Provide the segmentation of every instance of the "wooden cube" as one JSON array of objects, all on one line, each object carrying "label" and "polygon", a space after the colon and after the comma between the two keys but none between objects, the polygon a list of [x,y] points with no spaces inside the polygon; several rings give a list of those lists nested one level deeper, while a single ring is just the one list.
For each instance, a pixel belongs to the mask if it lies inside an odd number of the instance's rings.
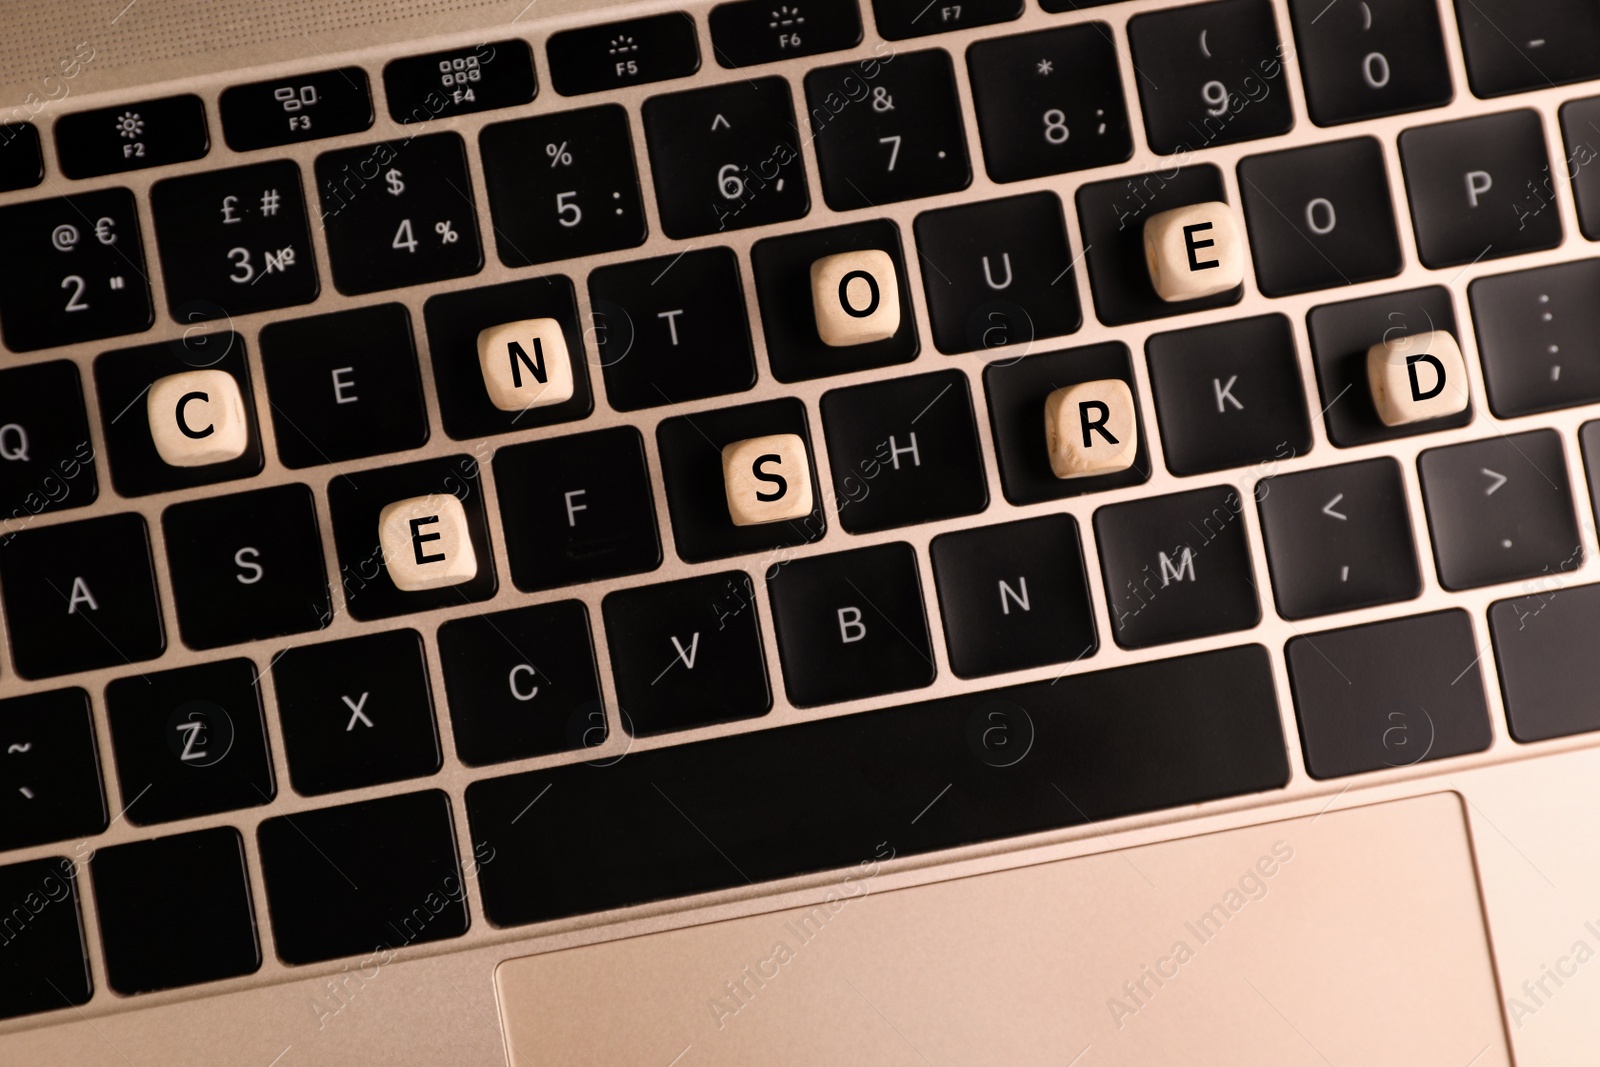
[{"label": "wooden cube", "polygon": [[379,541],[386,567],[395,586],[403,591],[421,591],[461,584],[476,577],[477,563],[463,504],[453,495],[440,493],[396,501],[383,508],[379,517]]},{"label": "wooden cube", "polygon": [[796,519],[810,514],[813,509],[813,497],[805,441],[796,434],[775,434],[731,443],[721,450],[727,504],[730,517],[735,525],[744,526]]},{"label": "wooden cube", "polygon": [[162,460],[172,467],[195,467],[225,462],[242,456],[249,444],[249,426],[241,390],[236,379],[225,370],[207,369],[186,371],[158,379],[147,392],[146,410],[153,441]]},{"label": "wooden cube", "polygon": [[828,346],[851,346],[889,339],[899,330],[901,318],[897,275],[893,259],[883,250],[869,249],[828,256],[813,262],[810,274],[815,321],[819,337]]},{"label": "wooden cube", "polygon": [[1396,337],[1372,346],[1367,352],[1367,376],[1374,406],[1383,424],[1392,427],[1455,414],[1466,409],[1469,403],[1469,386],[1464,359],[1452,334],[1442,329]]},{"label": "wooden cube", "polygon": [[1207,202],[1161,212],[1147,219],[1144,229],[1144,248],[1151,283],[1158,296],[1164,301],[1175,302],[1194,300],[1228,291],[1240,285],[1244,278],[1243,228],[1230,206],[1220,202]]},{"label": "wooden cube", "polygon": [[480,332],[477,339],[478,358],[488,396],[493,404],[502,411],[514,412],[561,403],[571,399],[574,391],[574,379],[564,334],[558,320],[551,318],[534,318],[488,327]]},{"label": "wooden cube", "polygon": [[1056,389],[1047,398],[1045,404],[1045,430],[1051,468],[1057,478],[1068,479],[1113,473],[1131,467],[1138,451],[1138,430],[1133,397],[1127,384],[1119,379],[1105,379],[1075,384]]}]

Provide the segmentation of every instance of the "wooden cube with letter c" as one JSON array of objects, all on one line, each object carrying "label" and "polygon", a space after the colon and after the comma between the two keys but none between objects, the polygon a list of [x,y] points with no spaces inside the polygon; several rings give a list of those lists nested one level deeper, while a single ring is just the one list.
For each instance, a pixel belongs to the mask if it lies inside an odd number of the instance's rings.
[{"label": "wooden cube with letter c", "polygon": [[249,443],[249,427],[242,394],[237,380],[225,370],[197,369],[166,376],[152,383],[147,394],[147,412],[152,440],[161,459],[170,466],[193,467],[226,462],[244,454]]},{"label": "wooden cube with letter c", "polygon": [[813,498],[805,442],[798,434],[776,434],[732,442],[722,449],[723,474],[729,515],[736,526],[747,526],[803,518],[813,510]]}]

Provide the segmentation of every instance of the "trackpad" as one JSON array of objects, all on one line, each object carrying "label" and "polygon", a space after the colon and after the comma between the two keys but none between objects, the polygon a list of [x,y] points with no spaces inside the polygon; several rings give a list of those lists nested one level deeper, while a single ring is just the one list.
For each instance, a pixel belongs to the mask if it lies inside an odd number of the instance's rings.
[{"label": "trackpad", "polygon": [[1463,812],[1456,794],[1438,794],[888,892],[874,856],[841,876],[822,905],[507,961],[496,972],[502,1016],[512,1067],[560,1063],[723,1064],[1076,1064],[1080,1067],[1166,1063],[1325,1067],[1329,1065],[1510,1065]]}]

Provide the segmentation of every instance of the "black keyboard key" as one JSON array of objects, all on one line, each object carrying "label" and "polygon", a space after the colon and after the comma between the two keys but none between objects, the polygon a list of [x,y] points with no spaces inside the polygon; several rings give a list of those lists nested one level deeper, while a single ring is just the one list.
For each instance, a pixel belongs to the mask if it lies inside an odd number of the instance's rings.
[{"label": "black keyboard key", "polygon": [[203,103],[197,95],[182,95],[67,114],[56,121],[53,132],[62,173],[68,178],[81,179],[199,159],[206,155],[210,144]]},{"label": "black keyboard key", "polygon": [[530,592],[654,570],[662,560],[650,477],[640,432],[632,426],[620,426],[583,434],[532,441],[499,449],[492,460],[512,580],[519,590]]},{"label": "black keyboard key", "polygon": [[393,60],[384,67],[383,78],[390,115],[398,123],[411,123],[525,104],[533,100],[537,88],[531,49],[525,40],[511,39]]},{"label": "black keyboard key", "polygon": [[[77,865],[67,857],[47,857],[0,867],[0,913],[8,917],[6,948],[0,955],[0,1020],[88,1003],[93,987],[78,898]],[[48,901],[50,906],[37,906],[40,900]]]},{"label": "black keyboard key", "polygon": [[891,63],[868,60],[814,69],[805,77],[805,90],[825,201],[836,211],[866,208],[966,189],[972,178],[952,59],[943,49],[896,54]]},{"label": "black keyboard key", "polygon": [[1523,110],[1405,130],[1398,139],[1420,258],[1425,265],[1436,269],[1556,247],[1563,234],[1539,113]]},{"label": "black keyboard key", "polygon": [[[1290,776],[1267,651],[1250,646],[848,715],[637,753],[606,768],[576,765],[476,782],[465,793],[473,840],[496,857],[479,870],[486,917],[497,926],[518,925],[833,868],[852,868],[865,857],[880,856],[887,837],[899,857],[1281,787]],[[1003,716],[1007,744],[983,732]],[[760,797],[760,803],[729,803],[729,797]],[[549,786],[535,814],[524,810]],[[774,827],[792,828],[776,847]],[[1013,743],[1029,750],[1018,760]]]},{"label": "black keyboard key", "polygon": [[1585,260],[1475,280],[1468,288],[1489,406],[1497,416],[1508,418],[1600,401],[1600,363],[1592,341],[1600,330],[1600,310],[1592,296],[1600,290],[1600,260]]},{"label": "black keyboard key", "polygon": [[796,219],[809,213],[810,200],[788,81],[775,75],[649,98],[641,109],[663,230],[670,237],[682,239]]},{"label": "black keyboard key", "polygon": [[1169,303],[1158,296],[1152,284],[1144,251],[1143,230],[1146,219],[1160,212],[1201,203],[1229,201],[1221,173],[1208,163],[1160,173],[1152,172],[1080,186],[1077,195],[1077,207],[1096,312],[1103,324],[1118,325],[1238,304],[1243,287],[1196,300]]},{"label": "black keyboard key", "polygon": [[273,658],[272,669],[291,783],[300,795],[313,796],[429,775],[440,769],[441,754],[421,636],[414,630],[402,629],[287,649]]},{"label": "black keyboard key", "polygon": [[1082,325],[1072,253],[1058,196],[1046,191],[926,212],[916,218],[914,229],[934,342],[939,351],[949,354],[991,349],[1070,334]]},{"label": "black keyboard key", "polygon": [[160,181],[151,189],[151,203],[169,307],[175,320],[186,323],[310,303],[320,290],[298,165],[286,159]]},{"label": "black keyboard key", "polygon": [[951,370],[833,390],[821,397],[821,412],[835,486],[835,498],[841,526],[850,533],[867,533],[980,512],[988,506],[988,489],[967,378],[963,371]]},{"label": "black keyboard key", "polygon": [[718,63],[725,68],[737,68],[850,48],[860,43],[862,36],[862,20],[856,0],[811,0],[802,6],[795,4],[774,6],[761,0],[737,0],[717,5],[710,13],[709,26],[713,50]]},{"label": "black keyboard key", "polygon": [[1451,610],[1296,637],[1287,642],[1286,654],[1307,769],[1313,778],[1324,779],[1411,765],[1487,749],[1492,738],[1479,666],[1480,655],[1469,616],[1464,611]]},{"label": "black keyboard key", "polygon": [[0,124],[0,193],[35,187],[43,180],[44,169],[38,129],[31,123],[18,123]]},{"label": "black keyboard key", "polygon": [[1550,87],[1600,77],[1600,11],[1578,0],[1548,0],[1533,4],[1504,0],[1473,0],[1455,5],[1469,81],[1475,95],[1484,98]]},{"label": "black keyboard key", "polygon": [[1279,614],[1291,620],[1412,599],[1421,593],[1422,585],[1402,474],[1394,458],[1382,457],[1366,461],[1276,476],[1258,487],[1259,514]]},{"label": "black keyboard key", "polygon": [[1261,615],[1242,513],[1248,505],[1232,487],[1217,486],[1102,507],[1095,512],[1094,525],[1115,639],[1121,647],[1134,649],[1254,627]]},{"label": "black keyboard key", "polygon": [[[186,334],[179,340],[108,352],[95,359],[94,374],[112,483],[123,496],[138,496],[250,477],[260,473],[264,460],[253,399],[253,391],[244,339],[239,333]],[[235,377],[243,402],[248,435],[246,450],[235,459],[193,467],[172,466],[162,459],[152,438],[147,399],[149,389],[158,379],[197,369],[218,370]]]},{"label": "black keyboard key", "polygon": [[994,181],[1009,182],[1124,162],[1132,155],[1132,141],[1112,33],[1103,23],[1091,23],[977,42],[968,49],[967,59],[987,171]]},{"label": "black keyboard key", "polygon": [[[563,275],[547,275],[473,289],[441,293],[426,300],[423,311],[442,423],[447,434],[456,440],[474,440],[485,436],[549,425],[585,418],[594,410],[583,333],[579,328],[576,301],[571,281]],[[567,401],[510,412],[500,409],[489,398],[477,352],[477,338],[483,329],[507,323],[547,317],[560,321],[573,379],[573,394]]]},{"label": "black keyboard key", "polygon": [[109,987],[128,996],[256,973],[262,961],[241,835],[230,826],[97,849],[90,864]]},{"label": "black keyboard key", "polygon": [[580,600],[566,600],[483,615],[470,616],[445,622],[438,631],[439,651],[457,754],[463,763],[475,767],[601,745],[607,739],[608,731],[591,637],[588,610]]},{"label": "black keyboard key", "polygon": [[1435,0],[1387,0],[1381,3],[1327,6],[1327,0],[1289,0],[1309,114],[1318,126],[1328,126],[1449,104],[1454,94]]},{"label": "black keyboard key", "polygon": [[[792,382],[914,361],[920,349],[899,229],[891,220],[877,219],[844,226],[809,230],[761,240],[750,251],[769,364],[773,377],[781,382]],[[899,330],[889,339],[848,346],[829,346],[821,340],[817,329],[810,277],[811,264],[828,255],[873,249],[885,252],[893,262],[902,312]]]},{"label": "black keyboard key", "polygon": [[370,306],[305,318],[267,323],[260,332],[261,355],[280,461],[287,467],[297,469],[421,447],[430,435],[410,316],[405,306],[397,303]]},{"label": "black keyboard key", "polygon": [[1323,413],[1329,440],[1338,447],[1349,447],[1467,425],[1472,419],[1471,407],[1454,415],[1391,427],[1383,425],[1373,403],[1367,371],[1367,353],[1371,346],[1401,336],[1444,330],[1459,337],[1450,294],[1446,288],[1435,286],[1316,307],[1306,316]]},{"label": "black keyboard key", "polygon": [[464,144],[459,134],[446,132],[328,152],[316,158],[315,171],[333,281],[340,292],[353,295],[477,274],[484,264]]},{"label": "black keyboard key", "polygon": [[[1146,437],[1148,425],[1138,411],[1137,394],[1128,349],[1118,341],[1099,345],[996,361],[985,367],[984,378],[994,444],[1004,495],[1013,504],[1024,505],[1141,484],[1149,479],[1150,463]],[[1044,413],[1046,399],[1056,388],[1101,379],[1118,379],[1126,383],[1134,396],[1139,442],[1133,465],[1120,472],[1068,479],[1057,478],[1051,468]]]},{"label": "black keyboard key", "polygon": [[1128,32],[1149,145],[1156,153],[1173,154],[1282,134],[1292,129],[1294,118],[1281,59],[1284,52],[1275,24],[1272,6],[1267,0],[1221,0],[1138,15],[1129,21]]},{"label": "black keyboard key", "polygon": [[[87,693],[80,687],[23,695],[0,701],[0,851],[97,834],[106,829],[108,814],[100,775],[92,713]],[[4,1016],[4,998],[0,996],[0,1016]]]},{"label": "black keyboard key", "polygon": [[1265,295],[1280,296],[1398,275],[1403,262],[1382,150],[1374,138],[1358,138],[1247,158],[1239,164],[1240,189],[1258,285]]},{"label": "black keyboard key", "polygon": [[788,698],[795,706],[808,707],[926,687],[936,675],[915,550],[909,544],[898,542],[866,548],[794,559],[768,571],[767,586]]},{"label": "black keyboard key", "polygon": [[1177,475],[1193,475],[1257,463],[1273,463],[1306,453],[1313,445],[1291,325],[1282,315],[1268,315],[1151,336],[1147,343],[1148,365],[1167,468]]},{"label": "black keyboard key", "polygon": [[687,249],[677,254],[601,267],[590,273],[588,283],[599,358],[611,407],[624,412],[748,390],[756,383],[756,369],[738,259],[730,248]]},{"label": "black keyboard key", "polygon": [[1567,153],[1566,168],[1573,190],[1580,230],[1589,240],[1600,240],[1600,169],[1591,165],[1600,157],[1600,96],[1564,103],[1559,113]]},{"label": "black keyboard key", "polygon": [[153,305],[143,253],[140,227],[133,193],[115,188],[0,208],[0,331],[12,352],[23,352],[148,330],[153,321]]},{"label": "black keyboard key", "polygon": [[[703,562],[730,556],[781,549],[820,539],[826,531],[826,520],[815,469],[815,457],[804,404],[795,398],[781,398],[766,402],[665,419],[657,425],[657,444],[662,466],[662,479],[679,556],[688,562]],[[796,434],[806,441],[815,509],[803,519],[743,526],[734,526],[728,511],[721,450],[732,442],[774,434]]]},{"label": "black keyboard key", "polygon": [[606,595],[602,608],[623,727],[635,737],[766,715],[772,704],[753,585],[747,573],[735,571],[628,589]]},{"label": "black keyboard key", "polygon": [[1024,0],[976,0],[972,2],[950,3],[937,0],[871,0],[875,19],[880,34],[887,40],[900,40],[1014,20],[1022,15]]},{"label": "black keyboard key", "polygon": [[230,149],[239,152],[277,147],[323,138],[361,132],[371,127],[374,115],[368,76],[360,66],[354,66],[271,79],[227,88],[220,94],[219,107],[223,136]]},{"label": "black keyboard key", "polygon": [[1584,555],[1571,495],[1561,438],[1554,430],[1538,430],[1428,450],[1418,457],[1418,466],[1441,585],[1456,590],[1564,572],[1580,566]]},{"label": "black keyboard key", "polygon": [[22,527],[40,512],[80,507],[92,503],[98,496],[95,449],[88,432],[83,393],[76,364],[58,360],[0,371],[0,537]]},{"label": "black keyboard key", "polygon": [[[448,796],[441,791],[425,791],[268,819],[258,829],[263,878],[277,955],[288,964],[303,964],[400,948],[461,936],[470,925]],[[486,864],[493,853],[474,852]]]},{"label": "black keyboard key", "polygon": [[1510,734],[1519,742],[1526,743],[1600,730],[1600,710],[1592,696],[1600,686],[1600,661],[1592,652],[1593,635],[1600,626],[1600,585],[1567,586],[1563,577],[1554,575],[1539,584],[1537,593],[1491,604],[1488,615]]},{"label": "black keyboard key", "polygon": [[699,70],[700,60],[695,23],[687,13],[676,12],[590,26],[556,33],[549,38],[546,47],[552,85],[560,95],[571,96],[689,76]]},{"label": "black keyboard key", "polygon": [[249,659],[240,658],[116,679],[106,686],[107,713],[119,784],[127,818],[136,825],[148,825],[272,803],[276,790],[256,667]]},{"label": "black keyboard key", "polygon": [[[459,454],[346,474],[329,482],[328,497],[346,607],[355,620],[369,621],[413,612],[487,599],[498,589],[478,461],[469,455]],[[477,567],[475,577],[464,583],[424,591],[402,592],[389,577],[379,539],[378,518],[383,508],[394,502],[434,494],[454,494],[463,504]]]},{"label": "black keyboard key", "polygon": [[159,656],[166,645],[147,528],[139,514],[122,514],[41,528],[24,529],[0,540],[0,580],[15,667],[21,677],[37,679],[138,662]]},{"label": "black keyboard key", "polygon": [[644,242],[647,233],[627,111],[617,104],[537,116],[486,126],[479,135],[483,169],[499,257],[506,266],[517,267],[634,247]]},{"label": "black keyboard key", "polygon": [[941,535],[929,545],[952,671],[960,677],[971,678],[1047,665],[1073,663],[1096,653],[1098,641],[1077,523],[1070,515],[1046,515],[1036,518]]},{"label": "black keyboard key", "polygon": [[184,502],[167,508],[162,518],[180,634],[188,647],[202,649],[323,629],[332,621],[332,609],[312,491],[302,484],[288,484],[246,493]]}]

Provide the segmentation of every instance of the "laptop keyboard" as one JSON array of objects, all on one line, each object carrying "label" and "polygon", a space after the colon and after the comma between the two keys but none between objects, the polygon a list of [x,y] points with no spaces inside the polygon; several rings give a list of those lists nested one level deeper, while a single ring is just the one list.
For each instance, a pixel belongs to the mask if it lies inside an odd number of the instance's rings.
[{"label": "laptop keyboard", "polygon": [[1600,21],[1556,4],[1225,0],[1185,5],[817,0],[775,6],[744,0],[419,53],[393,48],[266,81],[229,79],[0,128],[0,593],[8,654],[0,674],[0,1018],[228,981],[429,944],[473,944],[513,928],[847,866],[883,852],[909,856],[1362,775],[1404,775],[1423,760],[1483,760],[1600,728],[1587,697],[1600,677],[1580,639],[1600,618],[1585,554],[1600,372],[1592,351],[1600,196],[1591,162],[1600,102],[1572,84],[1600,76]]}]

